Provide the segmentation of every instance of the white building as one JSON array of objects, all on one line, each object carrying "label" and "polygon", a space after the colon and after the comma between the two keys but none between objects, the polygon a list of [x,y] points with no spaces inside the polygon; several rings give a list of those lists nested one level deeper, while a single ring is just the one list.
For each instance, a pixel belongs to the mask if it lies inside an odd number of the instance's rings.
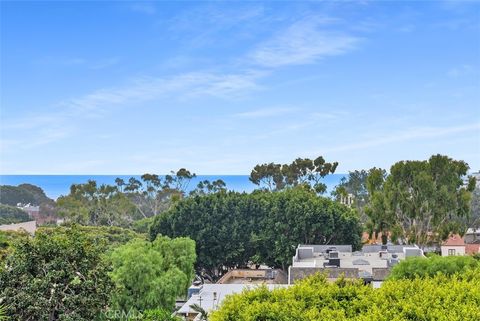
[{"label": "white building", "polygon": [[[191,308],[191,305],[196,304],[208,312],[218,309],[219,306],[224,299],[229,295],[240,293],[245,289],[253,289],[259,286],[259,284],[205,284],[197,286],[192,286],[189,290],[190,296],[187,301],[176,313],[176,315],[184,317],[185,320],[199,320],[199,313]],[[289,286],[286,284],[264,284],[270,290]]]},{"label": "white building", "polygon": [[463,238],[458,235],[452,235],[442,244],[441,249],[441,255],[444,256],[450,256],[465,255],[466,251],[466,248],[465,243]]}]

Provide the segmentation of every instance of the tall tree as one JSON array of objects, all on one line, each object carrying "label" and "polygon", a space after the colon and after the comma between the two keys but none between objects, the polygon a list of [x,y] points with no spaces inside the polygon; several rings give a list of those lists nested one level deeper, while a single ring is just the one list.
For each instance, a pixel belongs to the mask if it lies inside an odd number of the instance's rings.
[{"label": "tall tree", "polygon": [[466,222],[465,221],[465,226],[468,228],[472,228],[476,229],[480,228],[480,187],[476,187],[472,194],[471,205],[471,213]]},{"label": "tall tree", "polygon": [[[365,223],[369,217],[365,214],[365,207],[369,202],[370,197],[370,193],[367,184],[367,178],[372,171],[376,170],[376,168],[373,168],[368,171],[366,170],[357,170],[350,172],[347,177],[343,177],[340,182],[332,193],[332,196],[339,202],[342,198],[344,199],[351,196],[353,199],[353,205],[359,213],[362,223]],[[386,172],[384,170],[382,175],[386,176]]]},{"label": "tall tree", "polygon": [[458,224],[458,218],[467,217],[470,213],[471,192],[475,185],[474,179],[469,182],[468,186],[463,186],[463,177],[467,175],[468,165],[463,161],[457,161],[443,155],[435,155],[426,161],[404,161],[398,162],[391,167],[390,173],[383,183],[378,174],[369,178],[369,184],[376,186],[380,185],[379,190],[371,197],[370,206],[373,210],[373,217],[380,216],[385,222],[391,231],[395,231],[402,236],[404,242],[425,245],[431,242],[446,239],[451,232],[460,232],[464,228]]},{"label": "tall tree", "polygon": [[128,226],[136,219],[138,215],[133,203],[122,193],[114,186],[106,185],[100,185],[99,187],[95,181],[90,180],[85,184],[73,184],[70,189],[70,194],[66,196],[62,196],[58,198],[57,203],[59,210],[59,215],[63,216],[69,221],[86,225]]},{"label": "tall tree", "polygon": [[221,179],[217,179],[217,180],[211,182],[207,180],[200,181],[197,185],[196,189],[195,189],[190,192],[190,196],[203,195],[204,195],[221,192],[225,192],[227,191],[226,187],[226,183],[222,180]]},{"label": "tall tree", "polygon": [[132,201],[141,215],[145,218],[154,216],[168,209],[175,201],[185,197],[190,181],[197,175],[184,168],[182,168],[175,172],[173,171],[169,174],[162,177],[155,174],[145,174],[141,176],[141,181],[132,176],[126,183],[123,179],[118,178],[115,180],[119,189],[129,197]]},{"label": "tall tree", "polygon": [[326,185],[320,181],[328,174],[333,174],[338,166],[338,162],[327,163],[321,155],[313,160],[306,158],[298,158],[290,164],[278,164],[272,163],[256,165],[250,175],[250,181],[264,189],[272,191],[277,190],[281,190],[287,187],[292,187],[301,185],[306,186],[321,194],[326,191]]}]

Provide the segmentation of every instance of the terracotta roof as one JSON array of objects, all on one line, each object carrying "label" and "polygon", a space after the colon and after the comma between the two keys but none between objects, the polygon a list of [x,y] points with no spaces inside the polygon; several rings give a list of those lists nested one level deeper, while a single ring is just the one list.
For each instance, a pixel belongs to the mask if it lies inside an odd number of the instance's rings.
[{"label": "terracotta roof", "polygon": [[442,244],[445,246],[465,246],[464,239],[457,234],[454,235],[452,235]]},{"label": "terracotta roof", "polygon": [[472,254],[480,253],[480,244],[466,244],[465,254]]}]

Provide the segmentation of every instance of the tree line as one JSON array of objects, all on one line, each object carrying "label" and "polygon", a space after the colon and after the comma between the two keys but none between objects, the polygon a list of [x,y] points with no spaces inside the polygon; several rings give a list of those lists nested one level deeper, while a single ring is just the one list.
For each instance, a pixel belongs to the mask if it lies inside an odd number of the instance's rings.
[{"label": "tree line", "polygon": [[197,253],[197,268],[215,279],[231,268],[245,267],[249,264],[262,264],[286,270],[291,261],[298,244],[350,244],[357,248],[361,246],[361,229],[356,212],[327,198],[319,197],[312,190],[301,187],[296,187],[273,193],[266,191],[258,191],[250,194],[233,192],[226,192],[188,198],[177,204],[170,210],[156,217],[150,228],[150,238],[154,239],[159,235],[166,235],[172,237],[187,236],[196,241]]}]

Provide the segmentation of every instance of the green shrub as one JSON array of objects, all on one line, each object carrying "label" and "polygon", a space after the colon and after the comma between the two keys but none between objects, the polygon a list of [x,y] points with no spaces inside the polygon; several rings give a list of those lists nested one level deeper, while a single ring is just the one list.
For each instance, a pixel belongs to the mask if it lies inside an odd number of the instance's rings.
[{"label": "green shrub", "polygon": [[283,288],[270,291],[264,286],[253,290],[247,290],[240,294],[229,296],[222,302],[220,309],[212,313],[210,321],[315,321],[319,320],[360,321],[412,321],[416,320],[429,321],[451,321],[480,320],[480,268],[468,270],[462,274],[448,276],[441,274],[431,277],[387,281],[377,290],[358,281],[340,280],[334,283],[329,283],[324,276],[316,275],[306,279],[288,288]]},{"label": "green shrub", "polygon": [[480,265],[480,263],[471,256],[451,256],[443,257],[435,255],[427,258],[421,257],[412,257],[402,261],[393,268],[391,273],[388,279],[413,279],[417,277],[435,276],[436,274],[441,273],[449,276],[458,273],[462,273],[469,269],[472,269]]}]

